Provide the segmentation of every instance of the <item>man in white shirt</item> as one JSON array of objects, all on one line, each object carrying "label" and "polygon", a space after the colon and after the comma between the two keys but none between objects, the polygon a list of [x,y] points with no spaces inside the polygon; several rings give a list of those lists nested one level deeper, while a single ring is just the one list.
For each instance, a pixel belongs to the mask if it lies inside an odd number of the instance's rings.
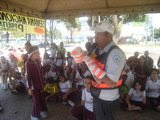
[{"label": "man in white shirt", "polygon": [[93,96],[93,100],[94,116],[94,120],[114,120],[114,111],[118,104],[119,94],[118,87],[117,89],[117,84],[119,80],[120,76],[125,64],[126,60],[126,58],[124,54],[121,49],[117,47],[113,41],[113,36],[114,30],[113,26],[109,23],[105,22],[101,22],[103,23],[98,24],[95,29],[95,39],[98,46],[101,49],[99,55],[97,56],[97,60],[104,64],[104,71],[106,74],[102,79],[98,79],[95,77],[94,77],[97,84],[105,83],[106,84],[111,87],[109,89],[105,88],[107,89],[96,88],[95,85],[91,91],[91,92]]}]

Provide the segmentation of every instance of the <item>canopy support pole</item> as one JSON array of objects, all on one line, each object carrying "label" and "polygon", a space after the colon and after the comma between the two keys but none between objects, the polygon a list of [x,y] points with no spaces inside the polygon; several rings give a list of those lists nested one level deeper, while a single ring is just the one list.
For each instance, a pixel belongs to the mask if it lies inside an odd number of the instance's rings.
[{"label": "canopy support pole", "polygon": [[46,28],[47,24],[46,22],[47,20],[45,18],[45,34],[44,38],[45,36],[44,47],[44,52],[46,52],[47,40],[47,26]]}]

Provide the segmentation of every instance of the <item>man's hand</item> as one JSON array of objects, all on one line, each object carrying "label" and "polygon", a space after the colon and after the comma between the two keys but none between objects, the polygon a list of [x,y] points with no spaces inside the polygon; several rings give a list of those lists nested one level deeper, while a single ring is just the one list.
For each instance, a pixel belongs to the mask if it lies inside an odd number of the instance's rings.
[{"label": "man's hand", "polygon": [[28,89],[28,93],[31,97],[33,95],[33,91],[30,89]]},{"label": "man's hand", "polygon": [[71,53],[74,58],[76,63],[82,63],[80,62],[84,61],[85,52],[83,51],[81,47],[76,47]]},{"label": "man's hand", "polygon": [[93,75],[95,81],[98,83],[96,84],[100,84],[102,81],[96,77],[94,76]]}]

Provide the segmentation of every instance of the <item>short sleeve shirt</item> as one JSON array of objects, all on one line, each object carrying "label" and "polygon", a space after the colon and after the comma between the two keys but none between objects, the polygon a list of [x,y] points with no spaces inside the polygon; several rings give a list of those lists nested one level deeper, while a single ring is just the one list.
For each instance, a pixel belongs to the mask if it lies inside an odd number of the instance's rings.
[{"label": "short sleeve shirt", "polygon": [[[117,82],[119,79],[122,71],[126,62],[126,57],[122,51],[118,49],[113,49],[108,56],[108,58],[106,64],[105,70],[106,74],[112,81]],[[106,100],[111,101],[115,100],[119,98],[119,94],[118,87],[117,89],[109,90],[101,90],[101,92],[99,98],[103,100]],[[116,43],[112,42],[104,48],[101,53],[101,54],[108,51],[113,45],[116,45],[114,44]]]},{"label": "short sleeve shirt", "polygon": [[68,91],[72,86],[70,81],[66,81],[64,82],[60,82],[59,85],[61,92],[65,93],[68,92]]},{"label": "short sleeve shirt", "polygon": [[93,112],[93,97],[92,97],[90,92],[86,90],[88,89],[84,88],[82,91],[82,102],[83,100],[85,104],[85,108],[90,111]]},{"label": "short sleeve shirt", "polygon": [[158,80],[155,82],[153,82],[150,78],[147,80],[146,87],[146,92],[148,90],[152,90],[149,92],[147,92],[147,97],[149,97],[156,98],[160,96],[160,80]]},{"label": "short sleeve shirt", "polygon": [[132,87],[129,91],[128,95],[131,96],[131,100],[135,101],[142,102],[144,97],[146,97],[146,92],[144,91],[138,92],[134,89]]}]

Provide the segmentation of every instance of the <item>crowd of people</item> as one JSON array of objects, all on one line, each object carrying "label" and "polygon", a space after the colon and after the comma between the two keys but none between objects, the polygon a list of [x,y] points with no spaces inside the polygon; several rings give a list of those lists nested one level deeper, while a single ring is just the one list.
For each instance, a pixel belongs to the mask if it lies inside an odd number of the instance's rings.
[{"label": "crowd of people", "polygon": [[[25,46],[27,53],[22,55],[20,61],[12,54],[10,55],[9,60],[6,60],[5,57],[1,57],[0,66],[0,71],[2,79],[2,83],[1,88],[4,89],[10,88],[12,93],[17,94],[28,92],[29,95],[32,96],[33,102],[33,108],[31,118],[31,120],[39,120],[40,117],[45,118],[47,117],[47,101],[56,102],[61,102],[62,104],[71,106],[72,108],[71,114],[79,120],[105,120],[107,115],[108,120],[113,120],[112,113],[110,109],[117,104],[117,100],[116,100],[119,96],[114,96],[114,94],[118,92],[117,88],[119,89],[120,98],[118,101],[121,105],[121,109],[125,110],[142,112],[150,105],[159,112],[160,110],[160,81],[158,77],[160,71],[154,67],[153,63],[154,63],[153,59],[149,56],[149,52],[145,50],[144,55],[139,57],[139,53],[135,52],[134,56],[130,57],[126,60],[124,55],[122,51],[111,41],[108,42],[108,45],[113,46],[108,51],[110,52],[100,54],[102,51],[98,48],[96,44],[90,42],[86,43],[86,49],[85,54],[93,58],[99,58],[96,56],[99,56],[103,62],[109,66],[110,70],[107,69],[102,65],[106,72],[108,76],[102,81],[107,81],[106,83],[111,86],[115,84],[111,80],[112,79],[118,80],[120,75],[122,82],[117,83],[117,87],[107,88],[107,90],[101,90],[101,95],[96,89],[92,86],[94,78],[97,82],[98,76],[93,75],[93,71],[97,71],[95,70],[99,67],[97,65],[94,70],[89,69],[89,65],[84,62],[77,63],[69,51],[67,53],[62,41],[58,47],[55,43],[52,43],[50,49],[46,50],[43,58],[40,58],[40,54],[37,46],[32,46],[28,41]],[[104,35],[105,36],[107,30],[107,37],[110,37],[111,33],[107,28]],[[160,69],[160,57],[157,64]],[[117,72],[113,75],[114,69],[112,67],[117,69]],[[109,55],[111,51],[115,51],[113,55]],[[107,56],[109,58],[106,60],[102,59]],[[0,103],[0,110],[3,109]],[[105,92],[109,92],[107,94],[104,95]],[[109,97],[109,100],[104,100]],[[110,102],[113,98],[113,103]],[[102,42],[101,45],[105,45]],[[116,67],[120,65],[120,68]],[[95,117],[95,113],[98,114]],[[102,73],[101,71],[99,77]],[[114,75],[118,75],[115,77]],[[110,80],[109,82],[106,80]],[[97,98],[97,94],[99,94]]]}]

